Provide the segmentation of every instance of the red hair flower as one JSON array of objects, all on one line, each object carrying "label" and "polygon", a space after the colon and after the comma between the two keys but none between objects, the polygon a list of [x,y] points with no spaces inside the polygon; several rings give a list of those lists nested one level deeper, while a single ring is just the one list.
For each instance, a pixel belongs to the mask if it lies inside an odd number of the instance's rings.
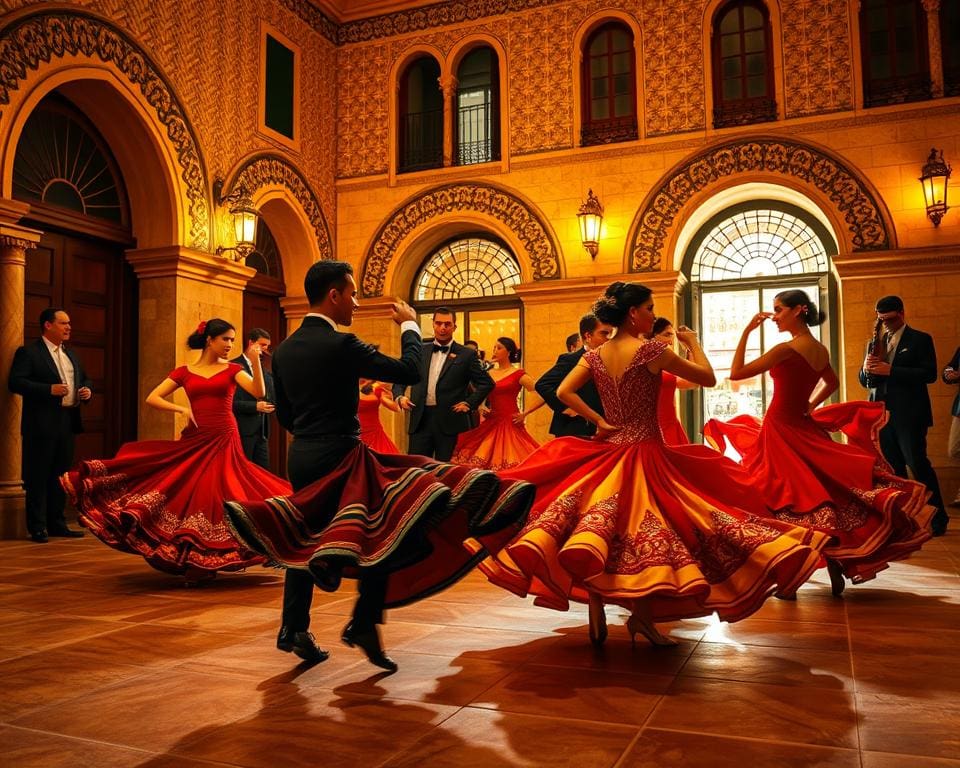
[{"label": "red hair flower", "polygon": [[201,321],[198,325],[196,331],[197,334],[204,334],[206,329],[207,323],[206,321]]}]

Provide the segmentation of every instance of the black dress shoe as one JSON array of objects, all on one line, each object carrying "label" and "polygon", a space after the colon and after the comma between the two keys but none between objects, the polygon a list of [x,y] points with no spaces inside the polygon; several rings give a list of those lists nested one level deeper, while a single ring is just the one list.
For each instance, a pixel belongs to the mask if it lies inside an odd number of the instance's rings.
[{"label": "black dress shoe", "polygon": [[341,640],[350,647],[359,647],[365,654],[371,663],[390,672],[398,671],[398,665],[388,656],[384,653],[376,627],[365,632],[355,632],[351,622],[344,630]]},{"label": "black dress shoe", "polygon": [[54,528],[49,529],[48,535],[51,537],[76,538],[80,538],[84,536],[84,532],[82,531],[69,529],[66,525],[62,527]]},{"label": "black dress shoe", "polygon": [[48,543],[48,536],[46,530],[40,530],[30,534],[30,538],[33,542],[38,543]]},{"label": "black dress shoe", "polygon": [[341,568],[321,559],[317,559],[309,563],[308,568],[311,575],[316,586],[320,589],[327,592],[336,592],[340,586],[342,579]]},{"label": "black dress shoe", "polygon": [[307,631],[294,632],[285,627],[281,627],[276,644],[279,650],[289,653],[293,653],[303,660],[314,663],[322,662],[328,658],[329,653],[317,646],[313,634]]}]

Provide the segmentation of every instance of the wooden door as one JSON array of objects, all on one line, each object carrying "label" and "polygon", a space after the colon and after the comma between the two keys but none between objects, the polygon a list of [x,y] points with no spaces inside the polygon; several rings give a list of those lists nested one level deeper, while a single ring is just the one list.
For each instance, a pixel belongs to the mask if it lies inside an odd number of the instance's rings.
[{"label": "wooden door", "polygon": [[98,240],[48,232],[44,234],[37,248],[27,252],[25,275],[25,342],[40,336],[39,315],[47,306],[61,306],[71,318],[72,330],[69,346],[78,356],[85,371],[93,383],[93,398],[82,406],[85,432],[77,438],[77,460],[111,457],[121,444],[136,437],[138,387],[137,372],[137,283],[135,274],[125,261],[122,246]]}]

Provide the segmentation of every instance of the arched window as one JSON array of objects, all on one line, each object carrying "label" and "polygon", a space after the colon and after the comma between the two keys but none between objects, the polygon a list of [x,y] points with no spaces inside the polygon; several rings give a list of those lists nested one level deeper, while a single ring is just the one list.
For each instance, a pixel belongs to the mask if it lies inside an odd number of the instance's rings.
[{"label": "arched window", "polygon": [[501,243],[484,234],[460,237],[439,247],[426,258],[413,284],[410,301],[418,311],[421,325],[427,333],[431,325],[433,311],[442,306],[452,308],[457,314],[455,337],[461,343],[469,338],[476,341],[481,353],[489,353],[497,337],[508,336],[522,346],[521,304],[514,290],[521,282],[521,273],[515,256]]},{"label": "arched window", "polygon": [[960,2],[950,2],[945,0],[940,6],[940,19],[941,49],[943,60],[944,96],[953,96],[960,95]]},{"label": "arched window", "polygon": [[931,85],[929,68],[926,19],[920,0],[862,0],[860,11],[860,29],[864,91],[864,105],[868,107],[927,99],[931,97]]},{"label": "arched window", "polygon": [[633,33],[629,27],[619,22],[610,22],[602,25],[587,37],[583,53],[581,78],[582,88],[582,116],[581,143],[585,146],[638,139],[636,68]]},{"label": "arched window", "polygon": [[65,100],[48,96],[30,115],[23,129],[14,160],[13,181],[13,198],[72,211],[77,214],[126,226],[128,219],[125,196],[120,172],[105,142],[77,109]]},{"label": "arched window", "polygon": [[485,46],[473,50],[464,57],[457,70],[457,103],[456,158],[459,165],[488,162],[500,159],[500,116],[499,93],[499,68],[497,55],[493,49]]},{"label": "arched window", "polygon": [[425,56],[412,61],[405,69],[400,79],[400,100],[398,114],[398,143],[399,153],[398,170],[402,172],[441,167],[443,160],[443,98],[439,83],[440,65],[433,57]]},{"label": "arched window", "polygon": [[714,19],[712,42],[714,107],[714,125],[720,127],[776,120],[776,103],[774,94],[772,40],[768,10],[761,0],[734,0],[720,7]]},{"label": "arched window", "polygon": [[[692,241],[684,262],[684,271],[690,278],[692,300],[690,314],[686,319],[700,331],[702,347],[712,362],[718,379],[718,386],[695,395],[688,416],[695,435],[706,420],[716,417],[726,419],[740,412],[762,417],[772,394],[772,382],[767,375],[736,382],[728,380],[729,369],[743,329],[758,311],[771,311],[775,295],[787,289],[802,289],[817,305],[830,305],[830,255],[837,253],[834,239],[822,222],[803,209],[783,202],[754,201],[723,210],[705,223]],[[754,359],[790,336],[778,333],[772,324],[766,323],[748,339],[747,359]],[[831,346],[829,317],[828,324],[810,329],[818,339]]]}]

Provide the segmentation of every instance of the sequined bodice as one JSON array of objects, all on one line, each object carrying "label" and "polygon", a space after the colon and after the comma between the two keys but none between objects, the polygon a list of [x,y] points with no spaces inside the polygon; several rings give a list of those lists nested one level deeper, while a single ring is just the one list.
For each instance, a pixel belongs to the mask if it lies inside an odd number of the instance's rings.
[{"label": "sequined bodice", "polygon": [[654,374],[647,369],[647,363],[657,358],[666,348],[666,344],[659,341],[649,341],[639,348],[619,380],[613,378],[600,357],[599,350],[592,350],[584,354],[584,358],[589,364],[603,406],[606,422],[622,428],[605,440],[615,444],[629,444],[649,440],[663,441],[657,417],[657,403],[661,380],[660,373]]},{"label": "sequined bodice", "polygon": [[521,388],[520,380],[524,374],[523,369],[518,369],[495,382],[494,390],[487,396],[491,411],[490,417],[503,417],[515,415],[518,411],[517,398]]}]

